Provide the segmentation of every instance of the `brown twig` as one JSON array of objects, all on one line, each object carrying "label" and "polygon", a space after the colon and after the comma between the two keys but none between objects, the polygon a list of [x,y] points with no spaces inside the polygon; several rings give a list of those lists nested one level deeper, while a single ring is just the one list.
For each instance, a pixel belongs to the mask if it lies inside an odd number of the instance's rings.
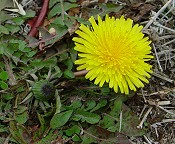
[{"label": "brown twig", "polygon": [[157,18],[168,6],[171,2],[172,3],[173,0],[168,0],[170,1],[167,1],[167,3],[154,15],[146,25],[143,29],[143,31],[147,29],[148,29],[148,28]]}]

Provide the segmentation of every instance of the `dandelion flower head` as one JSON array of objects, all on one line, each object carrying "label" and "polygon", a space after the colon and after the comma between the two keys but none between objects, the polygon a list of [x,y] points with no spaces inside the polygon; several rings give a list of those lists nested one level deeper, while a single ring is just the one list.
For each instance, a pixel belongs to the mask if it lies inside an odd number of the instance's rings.
[{"label": "dandelion flower head", "polygon": [[80,36],[72,38],[75,43],[75,48],[79,53],[79,59],[75,61],[75,64],[79,65],[77,70],[81,70],[85,69],[89,71],[88,72],[85,77],[91,81],[94,80],[94,84],[98,84],[101,88],[105,82],[109,83],[109,87],[114,89],[115,93],[119,91],[122,93],[129,94],[129,89],[136,91],[136,88],[144,87],[143,82],[148,83],[148,78],[150,78],[150,73],[152,73],[151,66],[145,61],[149,61],[153,56],[151,56],[151,47],[148,45],[151,43],[148,39],[148,37],[144,37],[144,35],[141,31],[143,27],[137,24],[133,26],[133,22],[130,18],[126,19],[122,16],[121,18],[117,19],[110,17],[106,15],[104,22],[99,15],[98,18],[98,22],[96,22],[93,16],[89,19],[92,26],[86,26],[82,23],[76,33]]}]

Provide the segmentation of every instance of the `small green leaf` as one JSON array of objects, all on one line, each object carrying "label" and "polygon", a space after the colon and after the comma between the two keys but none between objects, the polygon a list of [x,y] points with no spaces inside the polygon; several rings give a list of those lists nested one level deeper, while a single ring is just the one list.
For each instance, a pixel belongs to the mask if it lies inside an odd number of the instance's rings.
[{"label": "small green leaf", "polygon": [[29,116],[28,115],[28,110],[27,112],[28,108],[27,107],[23,105],[19,105],[17,109],[15,111],[15,119],[19,124],[23,124],[28,120]]},{"label": "small green leaf", "polygon": [[72,140],[75,142],[80,142],[82,140],[80,138],[77,134],[73,136]]},{"label": "small green leaf", "polygon": [[3,89],[7,89],[8,87],[8,86],[5,82],[1,81],[0,82],[0,87]]},{"label": "small green leaf", "polygon": [[13,55],[14,52],[18,50],[18,48],[19,44],[17,43],[15,43],[11,42],[11,41],[14,41],[12,40],[11,39],[10,43],[8,43],[8,46],[6,48],[7,53],[9,53]]},{"label": "small green leaf", "polygon": [[28,108],[27,107],[23,105],[19,105],[16,111],[14,112],[17,114],[21,114],[28,110]]},{"label": "small green leaf", "polygon": [[74,62],[76,60],[77,56],[77,51],[73,48],[71,48],[70,51],[70,56],[72,61]]},{"label": "small green leaf", "polygon": [[61,54],[59,60],[60,61],[62,61],[68,59],[68,57],[69,57],[67,52],[65,52]]},{"label": "small green leaf", "polygon": [[14,98],[14,95],[12,93],[8,93],[6,94],[2,94],[2,98],[6,100],[10,100]]},{"label": "small green leaf", "polygon": [[36,59],[38,60],[33,60],[31,63],[32,66],[36,68],[36,66],[39,70],[39,68],[48,67],[55,65],[56,65],[56,60],[57,59],[53,58],[48,60],[44,62],[40,61],[42,60]]},{"label": "small green leaf", "polygon": [[79,126],[75,125],[70,128],[64,131],[65,132],[67,136],[72,136],[74,134],[79,134],[81,130]]},{"label": "small green leaf", "polygon": [[56,129],[54,128],[59,128],[63,126],[67,123],[73,112],[73,110],[69,110],[67,111],[55,114],[51,120],[50,123],[51,128]]},{"label": "small green leaf", "polygon": [[7,44],[5,43],[1,43],[0,41],[0,54],[4,54],[5,52],[5,48],[6,50]]},{"label": "small green leaf", "polygon": [[23,18],[33,18],[36,14],[36,12],[30,9],[31,10],[26,10],[26,15],[23,16]]},{"label": "small green leaf", "polygon": [[59,2],[59,0],[50,0],[49,4],[49,8],[53,7],[55,4]]},{"label": "small green leaf", "polygon": [[0,71],[0,79],[3,80],[7,80],[8,78],[8,73],[6,71],[2,71],[1,73]]},{"label": "small green leaf", "polygon": [[15,44],[19,44],[18,45],[19,50],[23,52],[27,52],[26,49],[30,49],[28,51],[32,49],[26,48],[26,43],[24,41],[20,40],[11,40],[10,42]]},{"label": "small green leaf", "polygon": [[108,87],[102,87],[101,90],[101,94],[104,95],[108,95],[110,92],[110,88]]},{"label": "small green leaf", "polygon": [[75,76],[73,72],[70,70],[68,69],[64,71],[64,76],[67,78],[74,78]]},{"label": "small green leaf", "polygon": [[87,123],[94,124],[99,122],[100,118],[100,116],[94,113],[87,112],[82,110],[77,110],[76,113],[75,113],[73,118],[75,121],[81,119],[82,122],[86,121]]},{"label": "small green leaf", "polygon": [[100,100],[98,104],[97,103],[96,107],[95,107],[89,112],[93,112],[105,106],[106,106],[107,102],[107,100],[105,99],[101,99],[103,100]]},{"label": "small green leaf", "polygon": [[4,26],[0,25],[0,33],[6,34],[10,34],[9,33],[8,29]]},{"label": "small green leaf", "polygon": [[[59,3],[57,3],[50,11],[48,15],[48,19],[49,19],[55,16],[56,15],[57,15],[61,14],[62,10],[61,4]],[[64,11],[70,10],[68,9],[76,7],[79,5],[67,2],[65,2],[63,3]]]},{"label": "small green leaf", "polygon": [[88,111],[92,109],[96,106],[96,102],[93,100],[89,100],[86,105],[87,105],[87,109],[86,107],[85,111]]},{"label": "small green leaf", "polygon": [[30,51],[26,53],[26,56],[29,58],[34,56],[37,52],[35,51]]},{"label": "small green leaf", "polygon": [[20,29],[20,27],[16,25],[9,24],[5,24],[5,26],[9,31],[10,32],[13,34],[14,33],[18,32]]},{"label": "small green leaf", "polygon": [[71,59],[69,57],[68,59],[64,61],[64,63],[67,67],[67,69],[71,70],[73,66],[73,63]]},{"label": "small green leaf", "polygon": [[116,4],[112,3],[104,3],[106,4],[102,3],[98,5],[103,9],[103,12],[99,15],[104,16],[105,16],[105,15],[110,13],[113,12],[117,13],[118,12],[124,7],[121,5]]},{"label": "small green leaf", "polygon": [[27,111],[24,112],[20,114],[16,115],[15,119],[19,124],[23,124],[27,121],[29,117]]},{"label": "small green leaf", "polygon": [[11,20],[16,23],[18,25],[22,25],[24,23],[24,19],[23,19],[20,17],[16,17]]},{"label": "small green leaf", "polygon": [[65,24],[63,21],[62,17],[60,16],[56,18],[55,18],[53,22],[51,23],[62,25],[64,26]]},{"label": "small green leaf", "polygon": [[73,101],[73,102],[70,106],[66,106],[64,107],[68,110],[73,109],[71,110],[75,110],[81,107],[82,105],[82,104],[81,100],[77,100]]}]

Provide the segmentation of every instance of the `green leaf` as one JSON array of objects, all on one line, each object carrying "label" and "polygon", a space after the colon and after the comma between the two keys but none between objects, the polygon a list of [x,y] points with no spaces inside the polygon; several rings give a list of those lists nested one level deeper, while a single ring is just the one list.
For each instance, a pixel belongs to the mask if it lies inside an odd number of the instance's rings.
[{"label": "green leaf", "polygon": [[110,89],[107,85],[106,87],[102,87],[101,90],[101,94],[104,95],[108,95],[110,93]]},{"label": "green leaf", "polygon": [[67,69],[71,70],[73,67],[73,63],[71,59],[69,57],[68,59],[64,61],[64,63],[67,67]]},{"label": "green leaf", "polygon": [[33,18],[36,14],[36,12],[32,10],[26,10],[26,15],[22,16],[22,18]]},{"label": "green leaf", "polygon": [[61,4],[57,4],[49,11],[48,15],[48,19],[50,19],[56,15],[59,14],[61,14]]},{"label": "green leaf", "polygon": [[56,18],[55,18],[53,22],[51,23],[56,24],[63,25],[64,27],[65,23],[64,24],[63,20],[61,16],[60,16]]},{"label": "green leaf", "polygon": [[[18,48],[19,44],[17,43],[12,43],[14,42],[10,43],[12,42],[8,43],[8,46],[6,48],[7,53],[14,55],[13,54],[14,52],[18,50]],[[12,39],[11,41],[13,41]]]},{"label": "green leaf", "polygon": [[56,3],[60,2],[60,0],[50,0],[49,4],[49,8],[53,7]]},{"label": "green leaf", "polygon": [[92,109],[96,106],[96,102],[93,100],[89,100],[86,105],[87,105],[87,109],[86,107],[85,111],[88,111]]},{"label": "green leaf", "polygon": [[20,27],[16,25],[9,24],[5,24],[5,26],[8,30],[10,32],[13,34],[19,31],[20,29]]},{"label": "green leaf", "polygon": [[42,61],[38,59],[31,62],[31,66],[35,67],[36,69],[36,66],[39,70],[39,68],[48,67],[56,65],[56,58],[51,58],[53,59],[49,59],[46,61],[42,62]]},{"label": "green leaf", "polygon": [[114,101],[114,105],[112,107],[111,105],[111,110],[110,115],[117,117],[118,117],[120,113],[122,108],[123,101],[122,98],[123,100],[122,96],[118,98]]},{"label": "green leaf", "polygon": [[85,9],[83,10],[87,12],[89,17],[91,16],[98,17],[96,16],[102,13],[102,10],[99,9],[89,8],[83,8]]},{"label": "green leaf", "polygon": [[74,62],[77,58],[77,51],[73,48],[71,48],[70,51],[70,56],[72,61]]},{"label": "green leaf", "polygon": [[[19,50],[23,52],[27,52],[28,51],[32,49],[27,48],[26,47],[26,43],[24,41],[20,40],[13,40],[13,38],[10,42],[14,44],[18,44],[18,46]],[[27,49],[27,51],[25,50]]]},{"label": "green leaf", "polygon": [[20,17],[16,17],[11,20],[16,23],[18,25],[22,25],[24,23],[24,19]]},{"label": "green leaf", "polygon": [[67,52],[65,52],[61,54],[59,60],[60,61],[62,61],[68,59],[69,56]]},{"label": "green leaf", "polygon": [[100,122],[100,126],[110,131],[110,132],[114,132],[117,131],[117,127],[115,125],[116,122],[119,122],[119,119],[109,115],[105,115],[101,121]]},{"label": "green leaf", "polygon": [[99,122],[100,118],[100,116],[94,113],[87,112],[83,110],[77,110],[74,115],[73,118],[75,121],[81,119],[82,122],[86,121],[87,123],[94,124]]},{"label": "green leaf", "polygon": [[6,71],[2,71],[1,73],[0,71],[0,79],[3,80],[7,80],[8,78],[8,73]]},{"label": "green leaf", "polygon": [[3,89],[7,89],[8,87],[7,83],[6,83],[2,81],[0,81],[0,87]]},{"label": "green leaf", "polygon": [[67,111],[55,114],[51,120],[50,123],[51,128],[56,129],[54,128],[59,128],[63,126],[67,123],[71,116],[73,112],[73,110],[69,110]]},{"label": "green leaf", "polygon": [[[62,10],[61,4],[59,3],[57,3],[50,11],[48,15],[48,19],[49,19],[55,16],[56,15],[57,15],[61,14]],[[63,5],[64,11],[66,11],[70,9],[71,8],[77,7],[79,5],[67,2],[64,2]]]},{"label": "green leaf", "polygon": [[[30,51],[26,53],[26,56],[29,58],[34,56],[37,52],[38,51],[33,51],[35,50],[31,51]],[[26,50],[26,49],[25,48],[25,50]]]},{"label": "green leaf", "polygon": [[10,100],[14,98],[14,95],[12,93],[8,93],[6,94],[2,94],[2,98],[5,100]]},{"label": "green leaf", "polygon": [[98,104],[97,103],[96,107],[95,107],[89,112],[93,112],[105,106],[106,106],[107,102],[107,100],[105,99],[101,99],[103,100],[100,100]]},{"label": "green leaf", "polygon": [[0,33],[6,34],[10,34],[9,33],[8,29],[4,26],[0,25]]},{"label": "green leaf", "polygon": [[23,105],[19,105],[16,111],[14,112],[17,114],[21,114],[28,110],[28,108],[27,107]]},{"label": "green leaf", "polygon": [[17,93],[19,93],[24,92],[26,87],[25,86],[21,86],[16,89]]},{"label": "green leaf", "polygon": [[65,132],[67,136],[72,136],[74,134],[79,134],[81,131],[80,127],[76,125],[75,125],[70,128],[64,131]]},{"label": "green leaf", "polygon": [[66,109],[70,109],[75,110],[81,107],[82,105],[82,104],[81,100],[77,100],[73,101],[73,103],[69,106],[65,106]]},{"label": "green leaf", "polygon": [[75,76],[73,72],[70,70],[68,69],[64,71],[64,76],[67,78],[74,78]]},{"label": "green leaf", "polygon": [[118,12],[124,7],[121,5],[116,4],[112,3],[102,3],[98,5],[103,9],[103,12],[99,15],[104,16],[105,16],[105,15],[110,13],[113,12],[117,13]]},{"label": "green leaf", "polygon": [[28,113],[29,112],[25,111],[23,113],[16,115],[15,120],[18,122],[16,123],[23,124],[28,120],[28,117],[29,119]]},{"label": "green leaf", "polygon": [[72,140],[75,142],[80,142],[82,140],[80,138],[77,134],[73,136]]},{"label": "green leaf", "polygon": [[80,23],[82,23],[82,24],[90,26],[91,25],[90,22],[83,18],[72,16],[68,16],[70,15],[66,16],[73,21],[76,20]]},{"label": "green leaf", "polygon": [[1,43],[0,41],[0,54],[4,54],[5,52],[5,48],[6,50],[7,44],[5,43]]}]

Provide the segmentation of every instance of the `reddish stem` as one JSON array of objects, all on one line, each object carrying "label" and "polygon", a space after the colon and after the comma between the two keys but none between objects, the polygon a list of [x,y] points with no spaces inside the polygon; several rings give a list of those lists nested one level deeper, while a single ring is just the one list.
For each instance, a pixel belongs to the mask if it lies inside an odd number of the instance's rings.
[{"label": "reddish stem", "polygon": [[45,16],[46,16],[48,8],[49,2],[49,0],[43,0],[43,4],[39,14],[37,17],[37,18],[31,30],[28,35],[29,36],[30,36],[34,37],[36,34],[38,30],[37,28],[43,24]]},{"label": "reddish stem", "polygon": [[37,17],[33,17],[33,18],[28,20],[27,23],[31,28],[33,28],[35,21],[36,23]]}]

